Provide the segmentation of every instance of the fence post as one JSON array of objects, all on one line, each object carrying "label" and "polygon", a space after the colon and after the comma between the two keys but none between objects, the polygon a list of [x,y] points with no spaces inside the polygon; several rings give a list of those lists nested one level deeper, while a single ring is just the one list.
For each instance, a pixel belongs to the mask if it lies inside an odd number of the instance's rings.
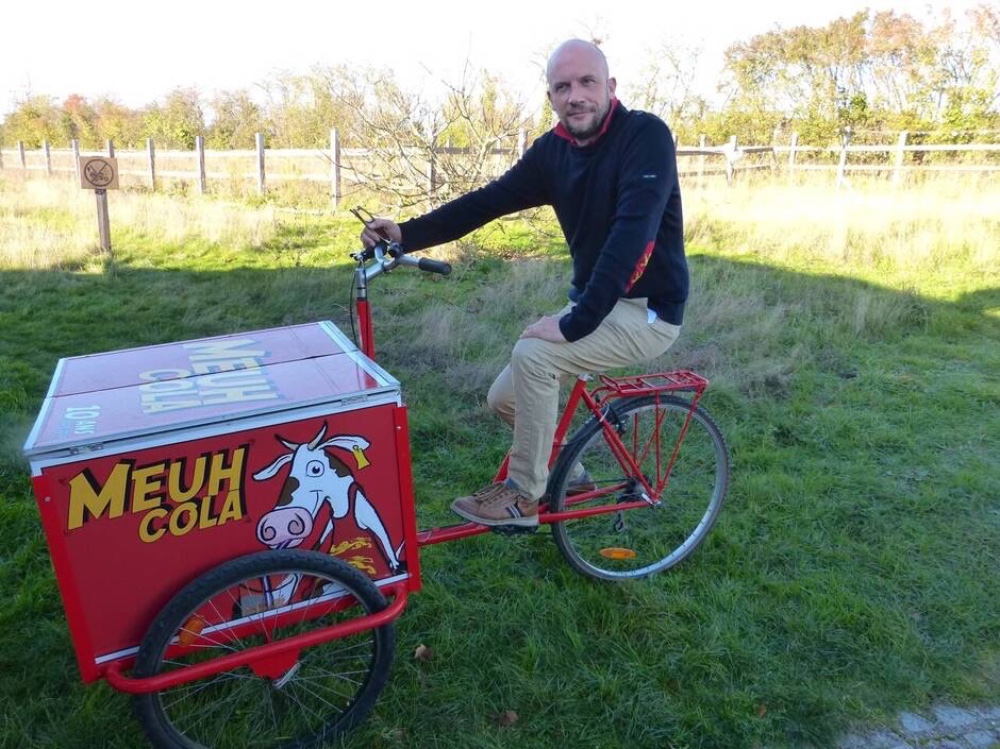
[{"label": "fence post", "polygon": [[73,155],[73,163],[77,181],[80,182],[82,178],[80,171],[80,154],[79,139],[71,139],[71,147]]},{"label": "fence post", "polygon": [[149,172],[150,186],[151,190],[155,192],[156,188],[155,148],[153,138],[147,138],[147,153]]},{"label": "fence post", "polygon": [[206,193],[206,179],[205,160],[204,137],[199,135],[195,140],[199,193],[203,195]]},{"label": "fence post", "polygon": [[26,162],[25,149],[23,141],[19,140],[17,143],[18,147],[19,157],[21,165],[22,170],[26,170]]},{"label": "fence post", "polygon": [[45,161],[46,171],[47,175],[51,177],[52,173],[51,152],[49,141],[43,140],[43,149]]},{"label": "fence post", "polygon": [[339,207],[342,196],[341,171],[341,155],[339,134],[336,128],[331,128],[330,132],[331,166],[332,170],[331,175],[331,196],[334,207]]},{"label": "fence post", "polygon": [[257,157],[258,187],[258,193],[263,196],[266,192],[265,171],[265,162],[264,137],[262,133],[256,133],[255,138]]},{"label": "fence post", "polygon": [[845,185],[846,181],[846,167],[848,148],[851,142],[852,136],[851,128],[848,126],[841,131],[841,144],[842,144],[838,166],[836,183],[837,187],[841,187]]},{"label": "fence post", "polygon": [[699,149],[703,152],[698,156],[697,177],[697,183],[700,187],[704,185],[704,171],[706,160],[706,156],[704,152],[707,146],[707,137],[703,133],[699,138]]},{"label": "fence post", "polygon": [[108,211],[107,189],[96,189],[95,194],[97,207],[99,235],[101,247],[105,253],[110,254],[111,250],[110,223]]},{"label": "fence post", "polygon": [[726,166],[727,184],[732,185],[735,174],[735,162],[737,158],[738,152],[737,136],[733,135],[730,139],[726,152]]},{"label": "fence post", "polygon": [[908,138],[908,131],[903,131],[900,134],[897,144],[894,170],[893,173],[893,185],[899,184],[902,180],[903,172],[903,167],[905,156],[905,149]]}]

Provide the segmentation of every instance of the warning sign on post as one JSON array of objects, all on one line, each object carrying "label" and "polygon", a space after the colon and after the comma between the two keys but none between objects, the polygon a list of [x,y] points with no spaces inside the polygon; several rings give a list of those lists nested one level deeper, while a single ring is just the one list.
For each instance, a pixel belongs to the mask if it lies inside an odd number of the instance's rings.
[{"label": "warning sign on post", "polygon": [[81,188],[86,189],[96,189],[100,190],[111,189],[118,189],[118,171],[116,157],[80,157]]}]

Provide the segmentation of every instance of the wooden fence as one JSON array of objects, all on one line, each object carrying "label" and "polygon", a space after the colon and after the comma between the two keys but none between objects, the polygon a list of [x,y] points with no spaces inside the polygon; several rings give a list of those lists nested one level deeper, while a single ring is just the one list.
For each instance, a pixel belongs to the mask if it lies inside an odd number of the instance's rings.
[{"label": "wooden fence", "polygon": [[[195,151],[157,150],[151,138],[143,150],[117,150],[109,140],[103,152],[81,151],[75,140],[68,149],[53,149],[46,141],[40,149],[27,149],[21,141],[15,149],[0,149],[0,169],[52,174],[78,173],[80,156],[116,156],[119,177],[124,185],[143,185],[155,191],[164,181],[174,180],[195,185],[200,193],[209,192],[209,182],[229,185],[252,183],[260,194],[266,193],[269,185],[284,181],[305,181],[328,184],[332,201],[338,205],[344,196],[346,183],[370,183],[373,178],[363,163],[373,155],[370,149],[341,149],[338,132],[332,129],[327,149],[265,149],[263,135],[257,134],[255,150],[206,150],[202,137],[197,137]],[[792,135],[789,145],[740,146],[735,137],[723,146],[708,146],[704,137],[695,148],[676,144],[680,177],[701,182],[723,176],[730,184],[742,174],[762,170],[794,174],[811,171],[825,171],[835,175],[837,184],[843,184],[851,172],[872,172],[898,182],[911,172],[950,171],[1000,173],[1000,144],[911,144],[909,134],[903,131],[892,145],[854,145],[845,137],[840,145],[824,147],[800,145],[797,134]],[[426,159],[423,177],[428,194],[433,194],[443,178],[435,167],[436,156],[471,154],[471,149],[444,147],[433,150],[434,159],[415,148],[405,156]],[[527,140],[521,135],[515,148],[492,148],[497,174],[525,150]]]}]

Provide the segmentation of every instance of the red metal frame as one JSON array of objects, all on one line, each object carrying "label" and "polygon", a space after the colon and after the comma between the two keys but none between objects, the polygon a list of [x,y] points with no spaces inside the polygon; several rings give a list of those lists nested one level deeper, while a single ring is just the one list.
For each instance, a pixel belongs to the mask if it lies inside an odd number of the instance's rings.
[{"label": "red metal frame", "polygon": [[278,641],[272,642],[155,676],[138,678],[127,676],[122,672],[122,661],[114,661],[108,664],[104,674],[109,684],[117,690],[131,694],[141,694],[159,691],[268,659],[292,653],[342,637],[346,637],[368,629],[376,628],[389,623],[400,615],[407,601],[407,586],[403,584],[385,586],[394,597],[387,608],[379,612],[318,629]]},{"label": "red metal frame", "polygon": [[[640,478],[649,497],[657,498],[662,495],[694,410],[709,382],[705,377],[688,370],[674,370],[665,372],[615,377],[599,375],[599,385],[588,391],[586,376],[579,376],[571,390],[556,429],[549,465],[554,465],[581,400],[588,410],[601,421],[608,440],[620,460],[631,468],[631,472]],[[693,392],[693,397],[690,409],[665,471],[657,470],[657,486],[650,486],[637,467],[615,430],[604,418],[601,406],[612,399],[674,391]],[[418,529],[416,536],[418,546],[438,544],[475,536],[491,531],[489,527],[469,522],[464,522],[426,529]],[[552,513],[542,508],[539,515],[539,524],[546,524],[647,506],[645,500],[625,503]],[[355,299],[362,351],[371,358],[375,359],[374,332],[370,306],[366,298]],[[495,482],[506,479],[509,456],[505,456],[494,477]],[[578,503],[593,498],[595,493],[586,493],[573,498]],[[412,491],[404,496],[413,496]]]},{"label": "red metal frame", "polygon": [[374,334],[373,320],[371,315],[369,302],[365,299],[358,299],[356,303],[359,331],[359,335],[361,342],[360,350],[373,360],[375,359]]},{"label": "red metal frame", "polygon": [[[589,412],[599,419],[607,439],[617,457],[641,482],[646,493],[655,505],[665,490],[681,444],[687,432],[695,408],[709,382],[706,378],[685,369],[666,372],[616,378],[603,375],[599,378],[601,384],[591,390],[587,389],[587,378],[582,376],[577,379],[568,397],[555,432],[549,466],[554,465],[569,429],[574,415],[582,401]],[[657,467],[657,483],[651,486],[640,470],[611,423],[605,419],[602,406],[612,399],[656,394],[673,391],[694,392],[692,402],[666,468]],[[553,512],[544,507],[540,509],[539,524],[548,524],[649,506],[645,499],[633,502],[612,504]],[[417,531],[417,541],[420,546],[447,542],[482,534],[491,531],[489,527],[467,522]],[[594,498],[597,492],[587,492],[574,497],[570,504],[582,503]],[[500,465],[494,480],[501,481],[506,477],[509,455]],[[612,493],[615,487],[602,489],[602,494]]]}]

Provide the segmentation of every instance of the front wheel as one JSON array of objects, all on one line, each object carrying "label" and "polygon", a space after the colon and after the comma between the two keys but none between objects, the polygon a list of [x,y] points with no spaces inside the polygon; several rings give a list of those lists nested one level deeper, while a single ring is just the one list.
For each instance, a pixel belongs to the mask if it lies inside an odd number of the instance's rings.
[{"label": "front wheel", "polygon": [[[161,749],[265,749],[317,747],[357,724],[370,710],[388,678],[395,646],[394,629],[392,623],[354,635],[254,661],[244,667],[134,698],[135,713],[152,744]],[[310,551],[287,550],[262,552],[235,559],[209,571],[178,593],[155,619],[139,648],[134,673],[140,677],[151,676],[380,611],[387,601],[370,578],[335,557]]]},{"label": "front wheel", "polygon": [[[639,578],[673,567],[691,554],[704,540],[721,511],[728,488],[730,469],[729,453],[720,430],[705,410],[675,396],[642,396],[617,402],[608,408],[608,420],[619,436],[623,447],[638,468],[638,474],[616,450],[597,419],[591,418],[564,448],[553,471],[549,487],[550,511],[555,512],[657,499],[636,509],[624,509],[553,523],[554,541],[571,566],[582,574],[608,580]],[[671,459],[685,423],[688,427],[671,466]],[[652,498],[647,495],[640,474],[654,490]]]}]

